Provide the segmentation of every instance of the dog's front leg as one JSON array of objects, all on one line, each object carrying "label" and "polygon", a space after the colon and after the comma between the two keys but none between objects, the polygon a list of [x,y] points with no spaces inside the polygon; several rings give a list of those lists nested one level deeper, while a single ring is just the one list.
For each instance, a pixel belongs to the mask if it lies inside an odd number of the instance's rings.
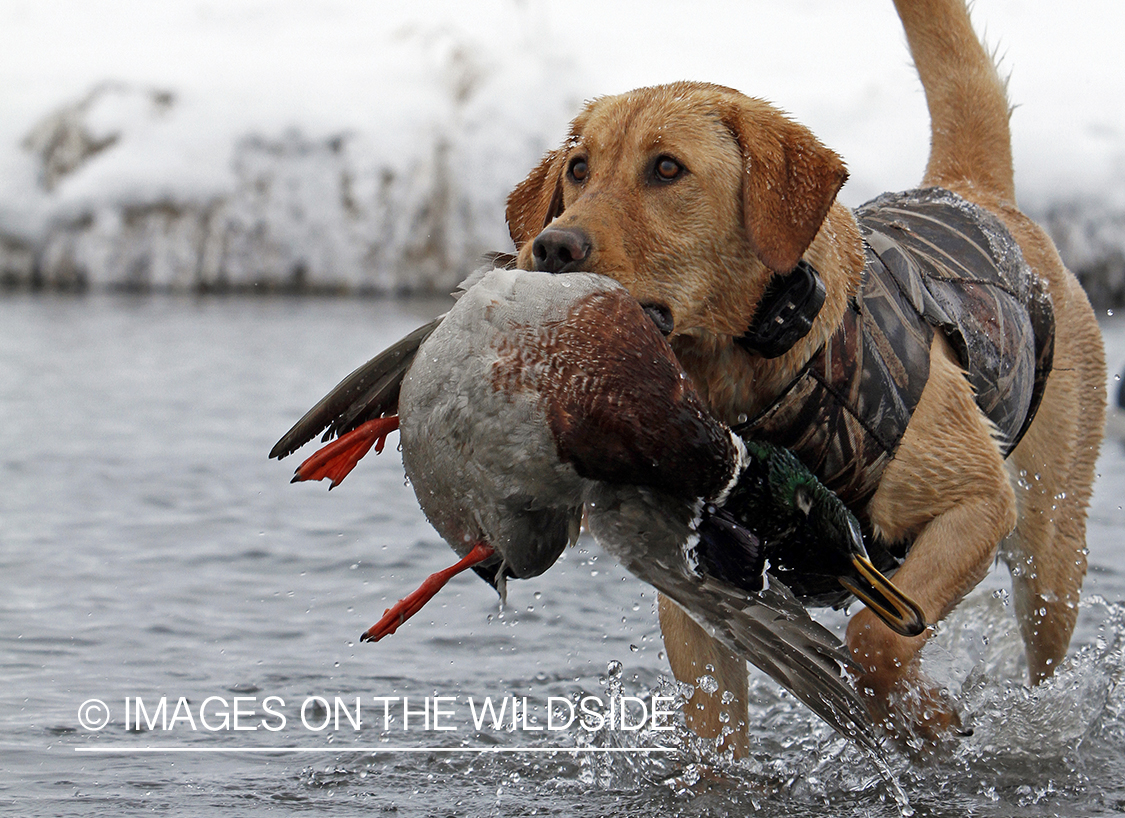
[{"label": "dog's front leg", "polygon": [[[868,696],[873,714],[894,735],[905,740],[915,735],[934,743],[950,730],[961,727],[959,715],[946,693],[935,688],[921,671],[918,656],[931,631],[916,637],[905,637],[892,631],[866,607],[852,616],[847,629],[847,643],[862,671],[857,687]],[[996,544],[1008,529],[1005,510],[990,497],[966,504],[941,514],[918,537],[910,555],[894,577],[894,584],[921,605],[929,623],[942,619],[966,593],[984,577],[994,559]]]},{"label": "dog's front leg", "polygon": [[[913,540],[908,556],[894,575],[895,585],[921,605],[929,623],[939,622],[988,572],[1001,541],[1016,524],[1016,496],[988,423],[978,409],[971,390],[946,342],[938,335],[931,351],[931,376],[894,460],[887,468],[868,510],[878,533],[889,541]],[[890,718],[891,732],[905,739],[915,734],[930,743],[960,723],[952,702],[923,677],[917,657],[929,634],[911,638],[895,634],[865,608],[852,617],[847,630],[848,645],[862,669],[859,687],[869,695],[876,717]]]},{"label": "dog's front leg", "polygon": [[[690,729],[703,738],[716,740],[716,747],[721,750],[731,749],[736,760],[745,757],[748,751],[747,708],[746,701],[748,678],[746,662],[709,634],[672,600],[660,593],[658,605],[659,619],[666,651],[673,674],[678,681],[692,685],[695,691],[684,707],[685,720]],[[699,681],[706,676],[712,677],[714,684]]]}]

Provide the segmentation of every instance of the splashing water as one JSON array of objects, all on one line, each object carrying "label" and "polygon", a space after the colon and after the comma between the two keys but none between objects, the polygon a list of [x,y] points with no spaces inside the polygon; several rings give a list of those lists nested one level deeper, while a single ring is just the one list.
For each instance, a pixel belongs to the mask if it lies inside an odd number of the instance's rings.
[{"label": "splashing water", "polygon": [[[836,815],[915,815],[961,815],[973,810],[998,814],[1088,814],[1078,805],[1093,804],[1120,809],[1125,800],[1125,678],[1125,604],[1092,595],[1082,602],[1083,613],[1100,620],[1095,641],[1076,650],[1051,679],[1034,689],[1027,687],[1022,644],[1005,594],[984,590],[973,593],[943,624],[922,658],[930,675],[949,687],[974,734],[958,740],[951,751],[921,767],[891,749],[884,769],[877,771],[859,750],[812,717],[786,693],[768,680],[752,678],[750,700],[751,749],[749,758],[736,763],[681,726],[668,743],[682,752],[670,775],[659,781],[678,797],[737,812],[739,803],[770,815],[774,802],[784,803],[790,814],[823,814],[820,808],[831,808]],[[651,781],[670,764],[665,758],[656,764],[625,769],[602,766],[598,783],[618,788],[638,779]],[[664,682],[683,708],[693,688]],[[693,807],[677,814],[697,814]]]},{"label": "splashing water", "polygon": [[[166,741],[206,748],[270,744],[272,734],[130,731],[116,723],[96,735],[77,726],[77,705],[91,696],[107,701],[119,721],[124,696],[282,696],[292,707],[311,693],[345,697],[391,695],[525,696],[540,715],[549,697],[670,696],[681,712],[695,688],[670,681],[650,591],[583,540],[545,577],[511,584],[511,607],[497,615],[494,592],[471,577],[450,587],[440,605],[376,648],[356,639],[407,586],[447,563],[449,551],[423,519],[391,448],[333,495],[288,486],[288,470],[264,458],[277,435],[339,376],[331,360],[345,370],[444,309],[447,305],[319,300],[32,299],[0,299],[0,397],[4,484],[0,497],[6,594],[0,604],[0,638],[7,656],[9,684],[1,688],[0,806],[22,815],[222,814],[236,818],[266,814],[354,815],[360,810],[415,815],[719,816],[897,818],[904,812],[893,789],[865,756],[762,674],[752,673],[748,699],[749,757],[736,762],[686,730],[680,714],[668,730],[538,733],[496,729],[442,733],[383,731],[381,723],[334,736],[297,729],[272,738],[325,750],[317,754],[79,756],[74,748],[107,741],[130,749]],[[1091,570],[1078,628],[1070,656],[1050,682],[1028,690],[1023,650],[1002,578],[990,577],[942,625],[922,659],[929,675],[949,689],[975,733],[923,767],[887,746],[887,764],[918,816],[1100,816],[1125,813],[1125,608],[1124,527],[1125,448],[1111,439],[1103,448],[1089,528]],[[1111,361],[1125,360],[1125,323],[1104,327]],[[676,752],[576,754],[579,747],[664,746]],[[528,745],[542,753],[473,753],[474,748],[514,750]],[[407,746],[409,753],[362,752],[375,747]],[[468,752],[426,754],[431,743]],[[844,617],[829,611],[823,619],[839,631]]]}]

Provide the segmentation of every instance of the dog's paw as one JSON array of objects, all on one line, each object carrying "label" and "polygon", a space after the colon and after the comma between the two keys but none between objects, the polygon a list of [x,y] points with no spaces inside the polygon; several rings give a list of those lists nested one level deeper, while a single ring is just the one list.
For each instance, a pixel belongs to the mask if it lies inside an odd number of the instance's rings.
[{"label": "dog's paw", "polygon": [[856,613],[848,627],[847,640],[859,672],[855,680],[857,689],[864,697],[873,720],[882,727],[889,737],[916,760],[925,760],[943,755],[972,730],[966,730],[955,702],[949,692],[936,685],[920,671],[919,654],[929,633],[908,638],[892,631],[865,608]]},{"label": "dog's paw", "polygon": [[937,687],[919,673],[910,673],[898,678],[890,686],[861,678],[859,684],[874,720],[882,727],[889,737],[917,762],[927,762],[942,758],[952,752],[959,740],[972,734],[972,729],[965,726],[955,701],[946,689]]}]

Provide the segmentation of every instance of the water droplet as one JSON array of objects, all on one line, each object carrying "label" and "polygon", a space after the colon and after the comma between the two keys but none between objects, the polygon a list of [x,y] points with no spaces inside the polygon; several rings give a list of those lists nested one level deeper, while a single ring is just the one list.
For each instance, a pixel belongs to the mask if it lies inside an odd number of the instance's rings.
[{"label": "water droplet", "polygon": [[706,674],[698,678],[697,682],[699,687],[705,692],[712,695],[717,692],[719,687],[716,679],[712,675]]}]

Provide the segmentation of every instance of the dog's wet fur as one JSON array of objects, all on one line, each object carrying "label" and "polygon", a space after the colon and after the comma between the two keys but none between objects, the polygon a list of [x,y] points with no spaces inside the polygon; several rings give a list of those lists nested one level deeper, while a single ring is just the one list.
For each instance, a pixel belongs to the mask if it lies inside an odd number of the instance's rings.
[{"label": "dog's wet fur", "polygon": [[[578,115],[560,149],[550,152],[508,198],[507,218],[521,268],[559,272],[582,269],[618,279],[662,323],[681,362],[717,414],[731,425],[754,415],[774,400],[836,329],[861,280],[865,252],[853,213],[835,198],[847,175],[842,160],[805,128],[762,101],[717,85],[683,82],[594,100]],[[1105,370],[1101,335],[1086,295],[1064,266],[1046,233],[1016,208],[1006,86],[972,28],[963,0],[895,0],[926,95],[932,123],[931,155],[921,184],[946,188],[995,214],[1010,231],[1052,298],[1056,324],[1054,363],[1035,421],[1006,462],[950,346],[938,332],[933,338],[929,381],[899,447],[866,511],[878,535],[891,542],[913,541],[908,556],[895,575],[895,584],[922,605],[929,623],[939,622],[985,575],[998,553],[1011,568],[1014,600],[1033,684],[1050,676],[1064,658],[1073,629],[1085,564],[1085,522],[1105,413]],[[924,676],[917,659],[929,633],[911,639],[894,633],[864,608],[850,619],[846,640],[861,670],[858,682],[876,714],[896,736],[934,742],[961,727],[956,707]],[[746,665],[669,601],[661,599],[660,621],[673,673],[690,685],[707,672],[736,698],[721,706],[719,695],[699,690],[685,712],[692,728],[743,755],[747,748],[745,724],[726,730],[719,711],[729,709],[733,725],[745,716]],[[819,272],[826,289],[826,299],[808,334],[780,357],[767,359],[738,345],[773,275],[789,271],[803,258]]]}]

